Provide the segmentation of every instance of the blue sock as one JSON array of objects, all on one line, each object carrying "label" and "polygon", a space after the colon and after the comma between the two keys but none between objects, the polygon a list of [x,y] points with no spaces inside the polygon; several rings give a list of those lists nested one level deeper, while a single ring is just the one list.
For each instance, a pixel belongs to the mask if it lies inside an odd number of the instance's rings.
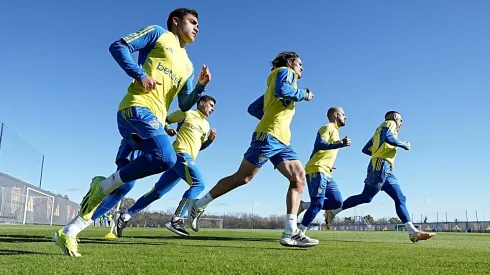
[{"label": "blue sock", "polygon": [[405,223],[411,221],[408,211],[406,207],[406,198],[401,190],[400,186],[397,184],[385,184],[383,187],[383,191],[385,191],[394,201],[397,215],[403,223]]},{"label": "blue sock", "polygon": [[311,201],[310,206],[306,211],[304,215],[303,219],[301,223],[303,226],[308,227],[313,221],[318,213],[322,208],[323,207],[324,199],[323,197],[311,197]]},{"label": "blue sock", "polygon": [[[118,202],[122,200],[133,187],[136,181],[132,181],[124,184],[119,187],[109,194],[103,201],[96,210],[92,216],[92,220],[96,220],[98,219],[116,206]],[[126,166],[130,161],[126,159],[123,159],[117,162],[118,170],[119,170]]]},{"label": "blue sock", "polygon": [[174,150],[167,135],[159,135],[146,139],[139,140],[136,144],[136,149],[142,152],[142,154],[119,171],[122,182],[129,182],[163,172],[174,166],[176,162],[176,155]]},{"label": "blue sock", "polygon": [[365,184],[363,190],[361,194],[352,196],[347,199],[343,202],[342,209],[345,210],[356,206],[362,204],[366,203],[370,203],[374,197],[380,190],[377,189]]},{"label": "blue sock", "polygon": [[128,214],[132,216],[138,213],[144,209],[153,202],[161,198],[165,194],[169,191],[179,182],[180,178],[172,168],[163,173],[158,182],[157,182],[152,190],[137,200],[135,204],[128,209]]}]

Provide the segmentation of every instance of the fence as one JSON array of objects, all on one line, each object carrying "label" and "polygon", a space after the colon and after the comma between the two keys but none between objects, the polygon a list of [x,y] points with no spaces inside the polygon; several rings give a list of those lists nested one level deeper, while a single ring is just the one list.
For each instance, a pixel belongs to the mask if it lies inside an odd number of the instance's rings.
[{"label": "fence", "polygon": [[[464,221],[462,222],[444,222],[422,223],[414,223],[415,226],[420,229],[425,231],[444,232],[471,232],[490,233],[490,221]],[[363,231],[365,230],[388,231],[405,231],[405,228],[403,224],[373,224],[369,227],[364,224],[360,223],[353,223],[349,224],[341,223],[335,223],[331,226],[333,230],[359,230]]]},{"label": "fence", "polygon": [[[21,138],[12,130],[3,123],[0,123],[0,223],[23,224],[64,225],[78,214],[78,204],[74,203],[63,197],[41,189],[44,164],[44,156],[32,146]],[[33,183],[40,186],[38,187],[28,183]]]},{"label": "fence", "polygon": [[53,194],[5,174],[0,172],[0,223],[15,224],[33,224],[56,225],[64,225],[78,214],[79,205],[61,196]]}]

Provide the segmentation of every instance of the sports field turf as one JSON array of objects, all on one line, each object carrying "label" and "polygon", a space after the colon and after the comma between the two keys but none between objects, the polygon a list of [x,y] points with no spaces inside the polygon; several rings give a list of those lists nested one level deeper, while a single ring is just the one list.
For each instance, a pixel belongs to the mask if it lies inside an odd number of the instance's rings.
[{"label": "sports field turf", "polygon": [[287,248],[280,245],[278,241],[282,231],[275,230],[203,230],[186,239],[175,236],[164,228],[129,228],[125,231],[127,238],[108,240],[102,238],[109,228],[89,228],[80,235],[80,248],[81,258],[72,258],[62,255],[61,250],[51,242],[52,233],[59,227],[39,226],[0,226],[0,274],[490,274],[490,234],[440,233],[434,239],[414,244],[409,241],[406,233],[396,232],[311,231],[309,235],[320,240],[319,246],[307,249]]}]

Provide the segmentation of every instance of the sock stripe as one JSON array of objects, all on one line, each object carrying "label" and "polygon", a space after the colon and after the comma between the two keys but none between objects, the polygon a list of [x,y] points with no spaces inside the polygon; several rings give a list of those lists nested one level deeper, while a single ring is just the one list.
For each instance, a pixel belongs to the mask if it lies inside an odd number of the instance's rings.
[{"label": "sock stripe", "polygon": [[179,205],[174,214],[176,216],[180,216],[182,213],[183,209],[187,203],[188,201],[188,199],[187,198],[183,198],[180,202]]}]

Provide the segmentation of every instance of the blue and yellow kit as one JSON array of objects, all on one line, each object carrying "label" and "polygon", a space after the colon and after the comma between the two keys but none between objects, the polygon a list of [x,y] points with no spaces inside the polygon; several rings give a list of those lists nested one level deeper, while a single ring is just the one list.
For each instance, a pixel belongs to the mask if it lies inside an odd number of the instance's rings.
[{"label": "blue and yellow kit", "polygon": [[295,112],[295,102],[302,101],[308,97],[308,93],[303,89],[297,89],[297,75],[292,69],[285,67],[273,69],[267,80],[267,88],[264,95],[260,97],[249,106],[248,113],[260,120],[254,131],[251,144],[244,156],[246,160],[258,167],[260,167],[270,159],[274,166],[285,160],[294,160],[299,158],[290,146],[291,136],[290,125]]},{"label": "blue and yellow kit", "polygon": [[382,188],[382,185],[388,180],[392,181],[394,185],[397,181],[392,172],[395,166],[394,163],[397,151],[397,147],[407,148],[407,144],[398,140],[398,129],[395,121],[391,120],[386,120],[377,128],[372,138],[367,142],[362,151],[372,157],[368,166],[368,174],[366,178],[365,183],[377,188]]},{"label": "blue and yellow kit", "polygon": [[[192,84],[194,76],[194,67],[187,54],[185,48],[181,48],[174,34],[157,25],[151,25],[134,33],[132,33],[111,44],[110,51],[115,60],[127,74],[134,79],[128,88],[127,93],[120,103],[118,111],[137,106],[149,109],[156,117],[162,125],[165,121],[169,107],[175,96],[178,96],[179,104],[179,108],[184,111],[189,110],[198,100],[204,89],[198,82],[193,90]],[[155,89],[147,93],[144,92],[142,87],[137,80],[141,80],[147,77],[150,76],[163,84],[157,85]],[[131,54],[138,51],[138,63],[133,61]]]},{"label": "blue and yellow kit", "polygon": [[340,137],[338,124],[329,122],[318,130],[314,145],[314,148],[309,160],[306,165],[305,170],[310,197],[325,197],[327,188],[331,191],[338,191],[337,185],[331,176],[331,172],[339,150],[343,146]]},{"label": "blue and yellow kit", "polygon": [[190,110],[186,112],[182,112],[181,110],[178,110],[168,116],[166,120],[169,124],[176,123],[178,124],[177,130],[178,132],[176,139],[173,144],[173,147],[176,153],[188,153],[194,160],[197,156],[199,151],[204,149],[211,144],[212,140],[208,139],[208,135],[210,130],[210,127],[205,115],[198,110]]}]

